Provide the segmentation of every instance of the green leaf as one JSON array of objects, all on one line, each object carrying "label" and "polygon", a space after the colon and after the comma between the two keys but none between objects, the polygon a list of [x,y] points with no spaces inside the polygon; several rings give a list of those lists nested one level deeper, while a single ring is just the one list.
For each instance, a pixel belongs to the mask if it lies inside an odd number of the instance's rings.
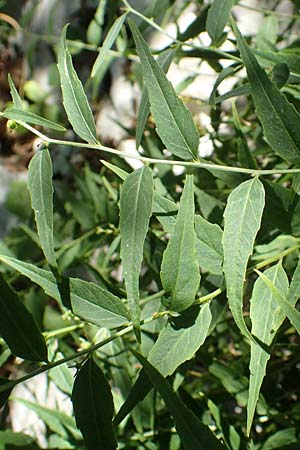
[{"label": "green leaf", "polygon": [[[150,111],[150,106],[147,88],[146,86],[143,86],[142,92],[137,115],[136,134],[136,149],[140,146],[145,128]],[[168,49],[161,53],[160,53],[157,59],[157,62],[164,72],[166,74],[168,70],[176,52],[176,49]]]},{"label": "green leaf", "polygon": [[0,272],[0,333],[3,338],[9,347],[13,354],[27,360],[34,361],[47,361],[47,348],[44,339],[39,330],[32,316],[20,300],[18,296],[7,283]]},{"label": "green leaf", "polygon": [[181,312],[193,304],[200,282],[200,274],[197,260],[196,249],[196,237],[194,225],[194,199],[193,176],[188,174],[181,198],[179,209],[173,233],[170,238],[166,249],[163,256],[161,271],[161,278],[164,290],[170,297],[170,309],[173,311]]},{"label": "green leaf", "polygon": [[27,400],[22,398],[13,397],[13,400],[18,402],[22,404],[37,414],[41,420],[43,420],[50,430],[51,430],[64,438],[68,438],[70,431],[75,439],[81,439],[81,435],[76,426],[74,418],[56,409],[52,409]]},{"label": "green leaf", "polygon": [[143,258],[143,248],[152,212],[153,184],[152,172],[148,167],[143,167],[131,173],[125,180],[121,191],[120,206],[120,222],[121,244],[121,256],[129,309],[131,319],[136,328],[139,328],[140,309],[139,302],[140,297],[139,292],[139,278],[141,266]]},{"label": "green leaf", "polygon": [[117,443],[112,423],[112,419],[114,412],[113,400],[110,387],[102,371],[91,357],[81,368],[78,373],[75,380],[72,395],[72,399],[77,425],[82,432],[87,450],[113,450],[117,448]]},{"label": "green leaf", "polygon": [[84,91],[82,84],[77,75],[73,66],[72,59],[66,44],[66,34],[68,25],[65,25],[61,34],[58,55],[58,69],[60,77],[64,106],[69,120],[74,130],[81,138],[89,143],[97,144],[98,143],[95,124],[91,109]]},{"label": "green leaf", "polygon": [[300,136],[297,131],[300,127],[300,116],[294,107],[279,90],[269,78],[265,72],[258,63],[253,53],[240,33],[233,20],[232,25],[237,41],[241,56],[247,71],[251,91],[256,108],[257,115],[263,127],[265,136],[273,150],[280,156],[291,163],[300,163]]},{"label": "green leaf", "polygon": [[213,224],[209,222],[200,215],[195,215],[195,230],[197,238],[196,242],[196,246],[198,258],[199,265],[211,273],[219,275],[223,275],[223,271],[222,267],[223,263],[222,230],[217,224]]},{"label": "green leaf", "polygon": [[[252,324],[252,328],[251,333],[256,337],[264,344],[268,347],[270,347],[275,337],[277,331],[284,320],[285,316],[280,309],[270,290],[260,277],[255,282],[251,299],[250,310],[250,316]],[[251,355],[249,368],[250,372],[249,389],[249,396],[247,408],[247,434],[249,435],[260,390],[266,371],[267,363],[271,355],[258,344],[251,341]],[[285,272],[282,267],[281,263],[278,264],[266,270],[265,274],[285,296],[288,288],[288,280]]]},{"label": "green leaf", "polygon": [[300,312],[292,305],[288,301],[284,296],[269,278],[263,273],[258,270],[255,270],[270,290],[282,312],[286,315],[296,330],[299,335],[300,333]]},{"label": "green leaf", "polygon": [[299,442],[296,435],[296,430],[294,427],[290,427],[283,430],[278,431],[271,435],[265,442],[261,450],[265,450],[280,449],[278,450],[289,449],[288,444],[296,443],[298,442],[295,447],[291,446],[291,450],[294,448],[294,450],[299,450]]},{"label": "green leaf", "polygon": [[43,251],[48,263],[52,267],[57,267],[57,264],[54,250],[53,233],[53,198],[52,175],[52,164],[50,154],[48,149],[43,149],[35,154],[31,160],[29,165],[28,182],[28,186],[31,198],[31,204],[34,211],[38,234],[40,239]]},{"label": "green leaf", "polygon": [[8,74],[8,79],[10,90],[11,95],[13,102],[14,108],[19,110],[23,108],[22,104],[22,100],[16,88],[12,78],[10,74]]},{"label": "green leaf", "polygon": [[143,366],[153,385],[160,393],[169,411],[175,420],[176,428],[181,440],[183,446],[185,450],[207,450],[208,448],[211,450],[218,450],[225,449],[224,445],[215,437],[208,427],[204,425],[192,411],[188,409],[181,399],[178,396],[164,377],[143,357],[135,351],[131,349],[132,352]]},{"label": "green leaf", "polygon": [[234,65],[227,67],[224,68],[219,74],[215,82],[211,93],[209,99],[209,104],[213,106],[214,107],[216,103],[215,102],[218,87],[224,80],[230,76],[234,75],[235,73],[241,69],[241,65],[234,64]]},{"label": "green leaf", "polygon": [[120,32],[128,13],[124,13],[124,14],[117,18],[107,34],[101,48],[99,53],[93,66],[91,75],[92,77],[96,76],[98,71],[101,67],[102,66],[109,51],[113,45]]},{"label": "green leaf", "polygon": [[199,136],[191,114],[177,95],[173,87],[166,77],[165,73],[155,60],[136,25],[132,20],[128,20],[132,31],[136,46],[138,55],[140,59],[143,71],[144,81],[147,88],[152,112],[157,126],[157,132],[167,149],[173,154],[185,160],[198,159],[198,152]]},{"label": "green leaf", "polygon": [[262,184],[257,177],[241,183],[238,187],[233,190],[229,196],[226,208],[224,214],[224,226],[223,239],[224,263],[223,268],[225,276],[228,301],[235,322],[242,334],[253,339],[245,323],[243,315],[243,287],[248,260],[252,253],[255,238],[260,226],[264,205],[264,189]]},{"label": "green leaf", "polygon": [[64,127],[49,120],[39,116],[33,113],[15,108],[7,108],[0,114],[4,117],[8,119],[21,121],[26,123],[38,125],[47,128],[53,129],[59,131],[67,131]]},{"label": "green leaf", "polygon": [[300,297],[300,259],[299,257],[298,262],[296,268],[293,274],[292,280],[290,285],[287,297],[287,299],[291,305],[295,305],[298,300]]},{"label": "green leaf", "polygon": [[214,0],[208,12],[206,24],[207,31],[211,39],[213,44],[216,44],[222,35],[224,29],[229,18],[230,13],[231,9],[235,2],[234,0]]},{"label": "green leaf", "polygon": [[172,318],[161,331],[157,340],[151,349],[148,358],[149,362],[164,376],[172,375],[179,365],[192,358],[196,352],[205,341],[209,330],[212,317],[208,303],[201,307],[198,305],[193,305],[176,318]]},{"label": "green leaf", "polygon": [[[3,450],[9,450],[9,448],[16,448],[20,450],[36,450],[39,448],[38,447],[34,445],[34,441],[33,437],[22,433],[15,432],[8,430],[4,430],[6,431],[0,431],[0,449]],[[16,447],[11,447],[14,446]]]},{"label": "green leaf", "polygon": [[120,299],[103,288],[93,283],[75,278],[64,278],[64,283],[58,287],[55,277],[52,272],[41,269],[31,264],[20,261],[16,259],[0,255],[0,261],[8,265],[37,284],[51,297],[62,303],[62,298],[69,298],[73,312],[84,320],[105,328],[114,328],[128,323],[128,314],[125,306]]}]

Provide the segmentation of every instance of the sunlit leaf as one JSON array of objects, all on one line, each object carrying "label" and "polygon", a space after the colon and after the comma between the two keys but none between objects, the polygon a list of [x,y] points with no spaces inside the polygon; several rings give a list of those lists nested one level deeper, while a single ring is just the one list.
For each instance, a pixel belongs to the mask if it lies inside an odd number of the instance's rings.
[{"label": "sunlit leaf", "polygon": [[10,90],[11,95],[13,102],[14,108],[20,110],[18,109],[22,109],[22,100],[16,88],[13,80],[10,74],[8,74],[8,79]]},{"label": "sunlit leaf", "polygon": [[69,120],[75,132],[84,140],[90,143],[98,143],[95,124],[91,109],[81,83],[74,69],[71,56],[66,44],[66,34],[68,25],[65,25],[61,34],[58,55],[58,69],[60,77],[63,99],[63,103]]},{"label": "sunlit leaf", "polygon": [[147,88],[152,112],[156,123],[158,133],[166,148],[173,154],[185,160],[198,159],[198,150],[199,136],[190,112],[184,105],[182,101],[177,95],[173,87],[166,77],[163,70],[154,59],[148,47],[136,25],[132,20],[128,20],[134,37],[138,55],[140,58],[144,77],[144,81]]},{"label": "sunlit leaf", "polygon": [[1,114],[5,118],[13,120],[18,120],[27,123],[41,126],[46,128],[53,129],[59,131],[67,131],[64,127],[54,122],[39,116],[33,113],[19,109],[18,109],[14,108],[8,108],[4,110]]},{"label": "sunlit leaf", "polygon": [[84,320],[88,321],[104,328],[112,328],[123,325],[128,322],[128,313],[126,308],[120,299],[105,289],[93,283],[75,278],[63,278],[63,283],[59,287],[52,272],[37,267],[31,264],[20,261],[16,259],[0,255],[0,260],[37,284],[44,290],[44,292],[62,304],[62,298],[69,298],[73,312]]},{"label": "sunlit leaf", "polygon": [[139,328],[140,307],[139,304],[139,278],[143,256],[143,248],[152,212],[153,184],[152,177],[152,172],[148,167],[144,167],[133,172],[125,179],[121,193],[120,206],[121,256],[128,302],[131,319],[137,329]]},{"label": "sunlit leaf", "polygon": [[170,237],[168,244],[163,256],[161,271],[161,278],[164,289],[168,297],[168,307],[173,311],[180,312],[191,306],[195,299],[195,296],[199,287],[200,279],[200,275],[196,252],[196,237],[194,225],[194,199],[193,176],[188,174],[184,187],[173,233]]},{"label": "sunlit leaf", "polygon": [[264,189],[262,184],[258,178],[253,178],[242,183],[232,191],[228,198],[227,204],[224,214],[224,226],[223,239],[224,263],[223,267],[226,283],[226,288],[229,305],[234,319],[242,334],[249,338],[251,335],[245,323],[243,315],[243,288],[248,260],[252,253],[255,238],[260,226],[265,201]]},{"label": "sunlit leaf", "polygon": [[241,55],[243,61],[247,71],[251,91],[256,108],[257,115],[262,124],[265,136],[271,146],[277,154],[286,160],[291,163],[300,163],[300,137],[297,131],[300,127],[300,116],[294,107],[278,89],[258,63],[256,58],[238,29],[235,23],[231,21]]},{"label": "sunlit leaf", "polygon": [[214,0],[208,12],[207,19],[206,23],[207,31],[213,42],[213,43],[217,43],[221,36],[228,20],[229,20],[230,11],[236,0]]},{"label": "sunlit leaf", "polygon": [[[285,316],[280,309],[270,290],[266,285],[261,278],[258,278],[254,285],[251,301],[250,310],[250,316],[252,324],[251,334],[256,337],[269,348],[272,343],[278,329],[284,320]],[[249,436],[256,405],[261,387],[266,371],[268,361],[271,355],[260,345],[251,341],[251,354],[249,370],[250,370],[249,391],[249,398],[247,408],[247,432]],[[288,279],[280,263],[264,271],[265,274],[284,295],[287,291],[288,287]]]},{"label": "sunlit leaf", "polygon": [[32,209],[34,210],[38,233],[44,254],[50,266],[57,267],[57,264],[54,250],[53,233],[53,198],[52,175],[52,164],[50,154],[48,149],[43,149],[35,154],[31,160],[29,165],[28,184],[31,200]]},{"label": "sunlit leaf", "polygon": [[99,53],[93,66],[91,75],[92,77],[96,76],[99,69],[102,66],[109,51],[113,45],[120,32],[125,20],[127,16],[127,13],[124,13],[122,16],[118,17],[110,29],[103,43]]}]

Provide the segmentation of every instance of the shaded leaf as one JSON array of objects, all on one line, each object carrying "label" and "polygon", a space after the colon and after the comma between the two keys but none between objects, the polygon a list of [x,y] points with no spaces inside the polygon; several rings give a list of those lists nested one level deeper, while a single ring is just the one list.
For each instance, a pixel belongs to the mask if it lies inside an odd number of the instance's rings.
[{"label": "shaded leaf", "polygon": [[89,143],[97,144],[96,129],[94,119],[86,96],[82,84],[77,75],[74,69],[71,56],[66,44],[66,34],[68,25],[65,25],[61,34],[58,55],[58,69],[60,77],[63,99],[63,103],[69,120],[74,130],[81,138]]},{"label": "shaded leaf", "polygon": [[152,212],[153,184],[152,172],[148,167],[143,167],[132,173],[125,179],[121,193],[120,204],[120,222],[121,244],[121,256],[129,309],[130,313],[131,319],[137,329],[139,328],[140,307],[139,304],[139,278],[142,260],[143,260],[143,248]]},{"label": "shaded leaf", "polygon": [[216,44],[220,38],[222,34],[227,22],[229,19],[231,9],[235,2],[234,0],[214,0],[211,6],[208,11],[207,19],[206,24],[207,31],[214,44]]},{"label": "shaded leaf", "polygon": [[59,131],[67,131],[64,127],[49,120],[30,112],[14,108],[7,108],[0,114],[4,117],[8,119],[22,121],[26,123],[37,125],[47,128],[53,129]]},{"label": "shaded leaf", "polygon": [[113,450],[117,448],[117,443],[112,424],[112,419],[114,412],[113,400],[110,387],[102,371],[91,357],[81,368],[78,373],[75,380],[72,395],[72,400],[77,424],[83,435],[87,450]]},{"label": "shaded leaf", "polygon": [[202,450],[207,450],[208,447],[211,450],[220,450],[225,448],[223,444],[213,435],[208,426],[205,426],[183,402],[178,396],[164,377],[143,357],[135,351],[131,350],[132,352],[143,366],[154,387],[158,390],[164,400],[165,404],[175,421],[177,431],[180,437],[183,446],[185,450],[193,450],[197,449]]},{"label": "shaded leaf", "polygon": [[[12,388],[8,388],[8,389],[1,392],[0,393],[0,411],[8,399],[12,390]],[[11,380],[1,377],[0,378],[0,386],[3,386],[11,382]]]},{"label": "shaded leaf", "polygon": [[112,328],[123,325],[128,322],[128,314],[125,306],[120,299],[103,288],[93,283],[75,278],[64,278],[64,283],[58,286],[55,278],[52,272],[41,269],[31,264],[1,255],[0,260],[31,280],[42,288],[44,292],[62,304],[62,297],[70,298],[70,302],[74,313],[83,319],[101,327],[108,328]]},{"label": "shaded leaf", "polygon": [[[285,316],[280,309],[270,290],[263,281],[259,277],[255,282],[251,299],[250,310],[250,316],[252,324],[252,328],[251,333],[256,337],[264,344],[268,347],[272,344],[278,329],[284,320]],[[249,436],[254,415],[255,410],[264,376],[265,376],[267,363],[271,355],[258,344],[251,341],[251,354],[249,370],[250,370],[249,391],[249,396],[247,408],[247,433]],[[265,275],[269,277],[277,288],[285,295],[288,288],[288,280],[285,272],[282,267],[281,263],[278,264],[266,270]]]},{"label": "shaded leaf", "polygon": [[263,273],[258,270],[255,270],[265,283],[268,287],[272,293],[278,305],[282,311],[288,318],[296,330],[299,335],[300,333],[300,312],[292,305],[288,301],[284,296],[269,278]]},{"label": "shaded leaf", "polygon": [[169,308],[173,311],[180,312],[193,304],[200,282],[200,274],[197,260],[196,249],[196,237],[194,225],[194,200],[193,175],[187,175],[185,184],[181,198],[179,208],[173,233],[170,238],[166,250],[164,251],[161,269],[161,278],[164,290],[169,297]]},{"label": "shaded leaf", "polygon": [[178,317],[170,320],[160,333],[157,340],[151,349],[148,358],[149,362],[164,376],[172,375],[179,365],[192,358],[196,352],[205,341],[210,328],[211,316],[210,307],[208,303],[201,307],[195,304],[185,311]]},{"label": "shaded leaf", "polygon": [[1,273],[0,274],[0,333],[3,338],[11,350],[13,354],[27,360],[34,361],[47,361],[47,348],[44,339],[39,330],[32,316],[20,300],[18,296],[6,282]]},{"label": "shaded leaf", "polygon": [[57,264],[54,250],[53,233],[53,198],[52,175],[52,164],[50,154],[48,149],[43,149],[35,154],[31,160],[29,165],[28,182],[28,186],[31,198],[32,209],[34,210],[38,233],[44,254],[50,266],[57,267]]},{"label": "shaded leaf", "polygon": [[109,51],[113,45],[120,32],[128,13],[124,13],[124,14],[117,18],[116,20],[108,32],[101,47],[100,51],[93,66],[91,75],[92,77],[96,76],[98,71],[103,64]]},{"label": "shaded leaf", "polygon": [[277,154],[291,163],[300,163],[300,137],[297,131],[300,127],[300,116],[294,107],[279,90],[269,78],[265,72],[258,63],[253,53],[240,33],[234,22],[232,21],[233,28],[241,55],[243,61],[247,71],[251,91],[256,108],[257,116],[262,124],[265,136],[271,146]]},{"label": "shaded leaf", "polygon": [[222,242],[224,254],[224,263],[223,267],[225,276],[227,296],[232,314],[236,324],[244,336],[252,338],[252,337],[245,323],[243,315],[243,287],[248,260],[253,250],[254,240],[259,229],[264,206],[264,189],[262,184],[257,177],[246,181],[242,183],[232,191],[228,198],[227,205],[224,212],[224,229]]},{"label": "shaded leaf", "polygon": [[136,25],[132,20],[128,20],[132,31],[136,46],[138,55],[140,59],[143,71],[144,81],[147,88],[152,112],[157,126],[157,132],[167,149],[173,154],[185,160],[198,159],[198,153],[199,136],[191,114],[177,95],[173,87],[166,77],[163,70],[154,59],[148,47]]}]

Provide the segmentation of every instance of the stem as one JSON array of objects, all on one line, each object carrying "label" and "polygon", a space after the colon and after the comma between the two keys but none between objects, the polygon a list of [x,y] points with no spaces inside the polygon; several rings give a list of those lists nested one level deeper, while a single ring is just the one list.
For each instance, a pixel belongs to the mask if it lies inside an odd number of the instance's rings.
[{"label": "stem", "polygon": [[[165,30],[158,25],[154,20],[145,16],[130,5],[127,0],[122,0],[122,1],[126,7],[128,12],[130,12],[140,18],[154,28],[169,38],[175,43],[181,46],[187,46],[193,48],[197,50],[207,50],[207,47],[203,47],[193,44],[194,43],[184,42],[179,40],[175,37],[170,34]],[[226,59],[230,59],[241,62],[241,59],[229,53],[218,50],[220,57],[223,55]]]},{"label": "stem", "polygon": [[43,141],[48,144],[62,145],[76,147],[85,148],[102,151],[107,153],[114,154],[122,158],[126,158],[138,160],[148,164],[164,164],[174,166],[180,166],[206,169],[209,170],[216,170],[226,172],[244,173],[253,176],[257,176],[281,174],[287,174],[300,173],[300,168],[294,169],[251,169],[220,165],[195,161],[168,160],[146,157],[139,155],[132,155],[100,144],[91,144],[50,138],[24,122],[19,120],[14,121],[30,131],[37,136]]},{"label": "stem", "polygon": [[[28,374],[15,380],[13,380],[0,386],[0,394],[5,391],[13,388],[17,385],[53,368],[56,367],[80,357],[84,356],[99,349],[112,341],[134,330],[134,325],[128,325],[122,329],[111,336],[96,344],[90,346],[73,354],[55,361],[49,363],[44,365]],[[154,315],[146,320],[141,321],[141,325],[149,323],[157,319],[158,318]],[[160,317],[164,314],[169,314],[168,310],[167,312],[160,313]]]}]

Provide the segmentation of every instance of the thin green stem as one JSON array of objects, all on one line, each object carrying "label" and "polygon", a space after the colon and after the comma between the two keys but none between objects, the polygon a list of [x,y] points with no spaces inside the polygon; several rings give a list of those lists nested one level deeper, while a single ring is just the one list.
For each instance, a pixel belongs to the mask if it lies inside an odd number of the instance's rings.
[{"label": "thin green stem", "polygon": [[[41,367],[15,380],[13,380],[0,386],[0,393],[13,388],[17,385],[30,379],[38,375],[54,368],[68,362],[81,357],[89,354],[95,351],[109,343],[114,340],[134,330],[134,325],[128,325],[111,336],[107,338],[96,344],[89,346],[89,347],[72,354],[68,356],[41,366]],[[147,319],[141,321],[141,326],[151,322],[155,320],[160,316],[153,315],[153,316]],[[164,312],[160,315],[169,314],[169,312]]]},{"label": "thin green stem", "polygon": [[296,250],[300,249],[300,244],[297,244],[276,255],[265,260],[261,262],[256,264],[248,269],[248,271],[252,271],[256,269],[260,269],[269,265],[278,260],[283,259],[283,258]]},{"label": "thin green stem", "polygon": [[50,138],[34,128],[22,121],[16,120],[14,121],[27,129],[40,138],[44,143],[49,144],[61,145],[85,148],[102,151],[107,153],[114,154],[122,158],[126,158],[139,160],[147,164],[162,164],[174,166],[180,166],[198,168],[227,172],[245,173],[251,176],[257,176],[281,174],[287,174],[300,173],[300,168],[294,169],[251,169],[220,165],[209,163],[205,163],[197,161],[191,161],[169,160],[145,157],[141,155],[132,155],[100,144],[91,144]]},{"label": "thin green stem", "polygon": [[[135,15],[140,18],[151,26],[155,29],[163,34],[169,38],[175,43],[180,46],[187,46],[193,48],[197,50],[207,50],[207,47],[203,47],[193,44],[195,43],[181,41],[167,32],[166,30],[161,27],[152,19],[145,16],[137,10],[132,7],[128,2],[127,0],[122,0],[127,9],[127,11]],[[229,53],[218,50],[220,57],[224,56],[226,59],[230,59],[241,62],[240,58],[233,55]]]},{"label": "thin green stem", "polygon": [[237,6],[245,9],[263,13],[263,14],[268,15],[274,15],[280,17],[286,18],[290,18],[299,19],[300,17],[300,15],[298,14],[292,14],[279,12],[257,7],[252,6],[248,5],[245,5],[241,3],[240,2]]}]

